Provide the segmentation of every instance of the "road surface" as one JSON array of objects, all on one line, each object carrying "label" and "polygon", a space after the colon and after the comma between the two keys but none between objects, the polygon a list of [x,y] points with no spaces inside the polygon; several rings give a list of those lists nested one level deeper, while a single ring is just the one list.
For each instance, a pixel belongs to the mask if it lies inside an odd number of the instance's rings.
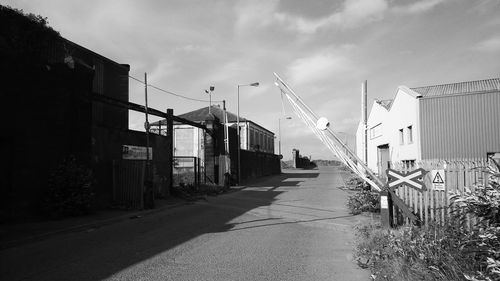
[{"label": "road surface", "polygon": [[0,276],[2,280],[253,280],[369,280],[369,272],[358,268],[352,260],[353,226],[360,221],[367,221],[367,217],[350,215],[345,208],[346,193],[338,188],[343,183],[336,169],[331,167],[320,167],[319,170],[285,170],[284,174],[267,178],[244,189],[150,215],[80,232],[59,235],[46,240],[0,251]]}]

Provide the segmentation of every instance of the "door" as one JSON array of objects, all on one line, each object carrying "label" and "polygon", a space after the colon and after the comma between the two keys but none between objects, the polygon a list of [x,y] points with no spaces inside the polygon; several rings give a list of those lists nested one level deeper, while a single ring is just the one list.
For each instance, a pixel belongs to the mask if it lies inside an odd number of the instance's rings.
[{"label": "door", "polygon": [[377,147],[377,158],[378,174],[380,178],[384,181],[386,181],[386,170],[390,168],[390,159],[389,146],[390,145],[386,144]]}]

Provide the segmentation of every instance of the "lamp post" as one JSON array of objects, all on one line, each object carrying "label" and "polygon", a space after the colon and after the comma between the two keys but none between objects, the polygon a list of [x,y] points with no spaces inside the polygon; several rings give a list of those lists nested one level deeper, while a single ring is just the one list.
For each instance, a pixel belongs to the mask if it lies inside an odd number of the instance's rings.
[{"label": "lamp post", "polygon": [[240,158],[241,154],[241,145],[240,128],[239,115],[240,117],[239,108],[239,99],[240,87],[247,86],[257,87],[259,86],[259,82],[253,82],[255,83],[241,85],[237,85],[238,92],[237,99],[237,128],[238,148],[238,184],[241,184],[241,162]]},{"label": "lamp post", "polygon": [[209,96],[209,115],[211,112],[211,95],[215,88],[214,86],[210,86],[210,88],[209,88],[210,90],[205,90],[205,94],[206,92]]},{"label": "lamp post", "polygon": [[[281,153],[281,133],[280,122],[281,118],[278,118],[278,141],[279,155],[283,155]],[[285,117],[285,119],[290,120],[288,119],[292,119],[292,117],[288,116]]]}]

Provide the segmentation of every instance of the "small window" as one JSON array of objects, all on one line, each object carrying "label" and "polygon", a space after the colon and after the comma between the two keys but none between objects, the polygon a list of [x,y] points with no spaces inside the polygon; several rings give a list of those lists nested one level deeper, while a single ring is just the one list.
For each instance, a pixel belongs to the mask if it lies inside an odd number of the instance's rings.
[{"label": "small window", "polygon": [[412,126],[408,126],[407,129],[407,134],[408,142],[409,144],[413,143],[413,133]]},{"label": "small window", "polygon": [[403,129],[399,129],[399,137],[400,145],[404,145],[404,133]]},{"label": "small window", "polygon": [[370,128],[370,139],[373,139],[382,135],[381,124],[381,123],[378,124],[374,126],[375,127]]}]

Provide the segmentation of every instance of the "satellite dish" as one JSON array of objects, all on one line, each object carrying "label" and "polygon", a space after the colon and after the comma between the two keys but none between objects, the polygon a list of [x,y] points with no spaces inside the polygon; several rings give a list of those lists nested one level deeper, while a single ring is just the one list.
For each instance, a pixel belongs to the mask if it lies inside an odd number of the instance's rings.
[{"label": "satellite dish", "polygon": [[328,119],[324,117],[320,117],[322,118],[319,118],[316,124],[316,128],[320,130],[326,130],[329,126],[330,125]]}]

